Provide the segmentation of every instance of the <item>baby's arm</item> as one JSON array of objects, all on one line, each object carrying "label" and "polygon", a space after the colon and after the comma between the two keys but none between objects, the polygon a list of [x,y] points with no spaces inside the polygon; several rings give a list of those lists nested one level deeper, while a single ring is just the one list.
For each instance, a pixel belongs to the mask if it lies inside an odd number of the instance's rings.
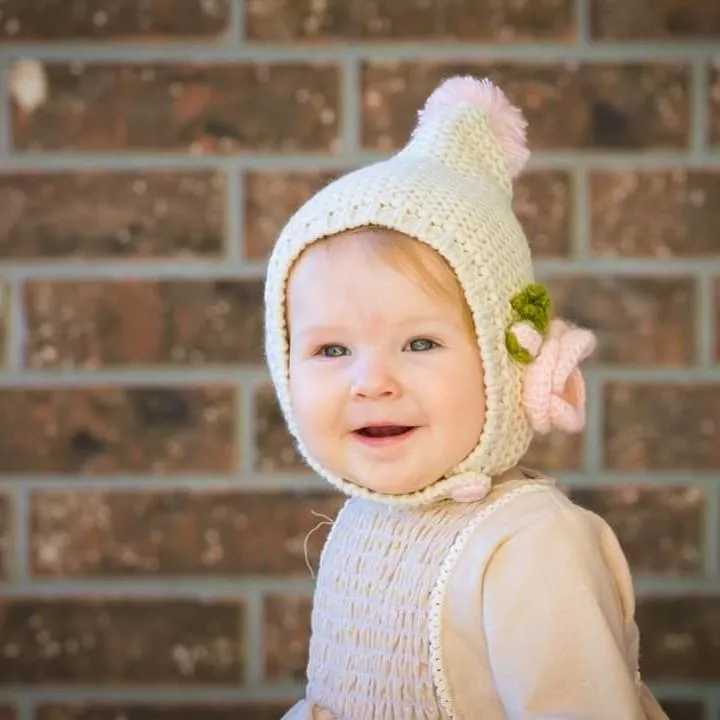
[{"label": "baby's arm", "polygon": [[[615,536],[603,520],[571,505],[551,511],[505,542],[490,561],[483,588],[483,617],[492,673],[506,712],[511,720],[549,718],[573,720],[632,720],[644,718],[649,709],[636,676],[637,630],[634,620],[634,598],[628,566]],[[666,718],[658,707],[652,716]]]}]

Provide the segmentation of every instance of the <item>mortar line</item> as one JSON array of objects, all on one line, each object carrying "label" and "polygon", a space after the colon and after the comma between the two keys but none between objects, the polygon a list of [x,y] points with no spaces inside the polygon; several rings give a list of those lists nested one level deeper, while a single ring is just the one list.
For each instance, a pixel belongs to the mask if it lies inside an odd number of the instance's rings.
[{"label": "mortar line", "polygon": [[709,579],[720,579],[720,489],[717,483],[712,483],[705,488],[706,498],[705,527],[705,571]]},{"label": "mortar line", "polygon": [[646,597],[659,597],[670,598],[683,597],[689,595],[708,596],[713,597],[720,596],[720,581],[703,578],[689,579],[691,578],[676,579],[635,575],[634,583],[637,596],[640,601]]},{"label": "mortar line", "polygon": [[691,154],[701,159],[705,155],[709,138],[708,119],[709,107],[708,84],[708,71],[707,62],[695,58],[692,63],[690,97],[690,148]]},{"label": "mortar line", "polygon": [[263,628],[264,622],[263,592],[261,588],[253,588],[253,591],[244,594],[245,617],[243,629],[244,635],[245,663],[245,682],[251,686],[262,684],[265,674],[264,669],[265,653]]},{"label": "mortar line", "polygon": [[245,367],[232,365],[208,367],[189,367],[175,368],[161,365],[151,369],[128,367],[116,370],[78,370],[24,371],[20,372],[8,371],[0,371],[0,387],[8,389],[19,389],[50,387],[83,387],[90,388],[110,386],[124,386],[129,388],[154,387],[192,388],[204,385],[223,385],[234,386],[243,375],[266,377],[266,371],[260,366],[249,365]]},{"label": "mortar line", "polygon": [[578,45],[584,48],[591,42],[591,27],[590,8],[588,0],[575,0],[574,6],[575,6],[577,37]]},{"label": "mortar line", "polygon": [[225,221],[225,262],[235,265],[244,262],[244,179],[239,168],[225,174],[225,200],[226,204]]},{"label": "mortar line", "polygon": [[35,710],[34,703],[32,699],[32,695],[25,697],[21,697],[15,701],[16,715],[17,720],[35,720]]},{"label": "mortar line", "polygon": [[575,258],[587,258],[589,254],[589,248],[591,243],[590,232],[590,208],[588,183],[589,181],[587,169],[582,167],[578,166],[572,174],[572,178],[574,197],[572,222],[571,227],[571,255]]},{"label": "mortar line", "polygon": [[173,704],[177,703],[190,708],[196,705],[230,703],[294,702],[302,696],[304,689],[301,683],[267,683],[257,686],[239,686],[235,683],[218,686],[201,685],[180,687],[170,686],[158,686],[150,688],[144,685],[123,684],[122,688],[116,688],[97,686],[54,687],[48,683],[36,688],[29,688],[25,685],[19,686],[5,685],[0,691],[0,701],[25,703],[36,707],[42,704],[89,703],[100,703],[117,704],[123,706],[143,703]]},{"label": "mortar line", "polygon": [[715,333],[714,304],[715,300],[714,293],[714,284],[712,278],[702,274],[696,280],[696,291],[697,295],[695,320],[696,324],[696,346],[697,360],[700,365],[710,367],[715,364]]},{"label": "mortar line", "polygon": [[601,474],[602,465],[603,429],[604,408],[603,403],[603,381],[598,377],[586,380],[586,406],[588,410],[586,426],[584,431],[582,443],[583,451],[583,462],[582,466],[586,473],[594,475]]},{"label": "mortar line", "polygon": [[341,61],[341,100],[338,105],[342,114],[341,124],[340,149],[344,155],[356,156],[361,147],[362,96],[359,59],[344,57]]},{"label": "mortar line", "polygon": [[106,280],[124,281],[128,279],[158,281],[169,280],[207,280],[262,281],[265,275],[266,261],[252,262],[244,262],[240,259],[220,260],[216,259],[205,261],[199,259],[189,262],[183,259],[150,260],[142,262],[117,260],[115,263],[111,257],[101,257],[89,262],[78,262],[71,260],[53,266],[52,262],[18,261],[2,262],[4,278],[17,281],[46,279],[58,281],[67,280],[87,281]]},{"label": "mortar line", "polygon": [[255,384],[251,382],[241,383],[239,390],[237,415],[238,423],[238,440],[241,454],[240,463],[240,469],[243,474],[251,474],[255,471],[257,459],[255,444],[256,409],[255,404]]},{"label": "mortar line", "polygon": [[82,578],[38,579],[12,582],[0,581],[0,595],[5,599],[22,600],[29,597],[44,600],[56,600],[60,598],[85,602],[90,595],[94,601],[100,598],[112,604],[141,600],[153,603],[167,601],[190,601],[199,603],[216,602],[220,603],[241,602],[246,594],[269,592],[284,595],[312,595],[313,582],[310,576],[276,578],[236,573],[232,576],[208,577],[200,573],[181,576],[163,577],[161,582],[152,573],[145,577]]},{"label": "mortar line", "polygon": [[8,84],[7,77],[11,63],[0,61],[0,169],[5,165],[5,160],[12,152],[13,141],[11,99],[8,90]]},{"label": "mortar line", "polygon": [[706,716],[707,720],[718,720],[720,717],[720,691],[717,690],[707,698],[706,707]]},{"label": "mortar line", "polygon": [[200,476],[189,478],[182,478],[167,476],[160,479],[144,475],[131,476],[69,477],[58,474],[41,477],[31,475],[27,477],[10,476],[3,474],[0,478],[0,492],[12,492],[21,484],[30,490],[55,493],[61,483],[63,490],[77,493],[102,491],[112,493],[178,493],[201,494],[226,493],[241,494],[274,494],[278,492],[291,491],[300,497],[304,494],[331,493],[326,483],[314,474],[309,472],[305,474],[298,473],[285,475],[264,474],[256,473],[249,478],[239,477],[232,473],[221,478]]},{"label": "mortar line", "polygon": [[245,36],[245,4],[244,0],[230,0],[229,5],[229,25],[227,37],[227,41],[235,48],[243,44]]},{"label": "mortar line", "polygon": [[[120,62],[130,64],[174,62],[187,63],[189,58],[196,62],[273,62],[278,63],[305,62],[310,64],[334,62],[343,57],[361,60],[368,58],[368,44],[361,42],[296,43],[292,44],[241,42],[234,46],[225,43],[176,41],[160,44],[144,41],[131,41],[115,44],[104,42],[60,41],[46,44],[39,42],[17,42],[0,47],[0,61],[31,58],[44,62]],[[393,42],[372,42],[372,61],[437,61],[450,63],[461,61],[475,62],[482,67],[499,60],[517,64],[581,62],[605,62],[622,65],[632,62],[642,63],[710,60],[717,55],[717,44],[711,41],[701,41],[690,43],[665,43],[661,41],[651,41],[635,44],[604,42],[588,42],[581,39],[577,42],[522,43],[444,42],[430,43],[421,41]],[[234,29],[242,30],[241,14],[233,21]]]},{"label": "mortar line", "polygon": [[26,338],[26,329],[25,312],[22,283],[19,279],[10,277],[5,282],[7,289],[7,300],[9,304],[8,313],[8,332],[6,352],[7,368],[17,372],[23,369]]},{"label": "mortar line", "polygon": [[11,577],[15,583],[26,583],[30,581],[31,574],[30,525],[30,500],[29,495],[31,491],[23,485],[17,485],[9,491],[13,508],[12,526],[13,530],[13,537]]}]

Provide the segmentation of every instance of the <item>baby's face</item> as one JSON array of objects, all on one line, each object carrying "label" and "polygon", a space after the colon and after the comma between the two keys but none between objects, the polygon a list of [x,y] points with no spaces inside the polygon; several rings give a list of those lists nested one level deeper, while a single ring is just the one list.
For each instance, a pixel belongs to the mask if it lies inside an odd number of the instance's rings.
[{"label": "baby's face", "polygon": [[420,490],[438,480],[471,452],[479,440],[484,421],[485,401],[482,366],[476,340],[465,327],[461,303],[432,298],[412,280],[395,271],[363,246],[363,233],[355,233],[353,239],[310,246],[293,269],[288,286],[288,312],[290,347],[290,387],[293,412],[301,438],[308,451],[328,472],[379,493],[402,494]]}]

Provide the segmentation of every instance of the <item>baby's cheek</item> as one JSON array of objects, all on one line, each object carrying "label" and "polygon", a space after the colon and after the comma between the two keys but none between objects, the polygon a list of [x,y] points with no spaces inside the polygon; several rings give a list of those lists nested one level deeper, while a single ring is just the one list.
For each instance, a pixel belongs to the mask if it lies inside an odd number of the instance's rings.
[{"label": "baby's cheek", "polygon": [[293,415],[301,433],[308,440],[322,433],[329,420],[329,403],[327,387],[313,378],[300,375],[291,383],[291,396]]}]

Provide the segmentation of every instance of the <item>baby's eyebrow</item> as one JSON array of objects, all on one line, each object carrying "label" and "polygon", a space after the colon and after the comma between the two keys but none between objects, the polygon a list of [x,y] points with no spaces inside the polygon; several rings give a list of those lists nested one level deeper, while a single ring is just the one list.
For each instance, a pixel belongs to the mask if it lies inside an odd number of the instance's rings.
[{"label": "baby's eyebrow", "polygon": [[296,332],[292,331],[292,327],[290,334],[297,340],[304,340],[315,336],[322,335],[338,334],[347,331],[347,325],[334,324],[332,325],[309,325]]},{"label": "baby's eyebrow", "polygon": [[[303,341],[318,336],[340,335],[348,332],[349,328],[357,324],[352,319],[347,323],[340,323],[318,324],[303,326],[299,331],[293,331],[291,326],[291,336],[297,341]],[[453,319],[437,315],[414,315],[399,319],[395,324],[398,327],[403,328],[420,325],[424,326],[431,325],[446,324]]]}]

